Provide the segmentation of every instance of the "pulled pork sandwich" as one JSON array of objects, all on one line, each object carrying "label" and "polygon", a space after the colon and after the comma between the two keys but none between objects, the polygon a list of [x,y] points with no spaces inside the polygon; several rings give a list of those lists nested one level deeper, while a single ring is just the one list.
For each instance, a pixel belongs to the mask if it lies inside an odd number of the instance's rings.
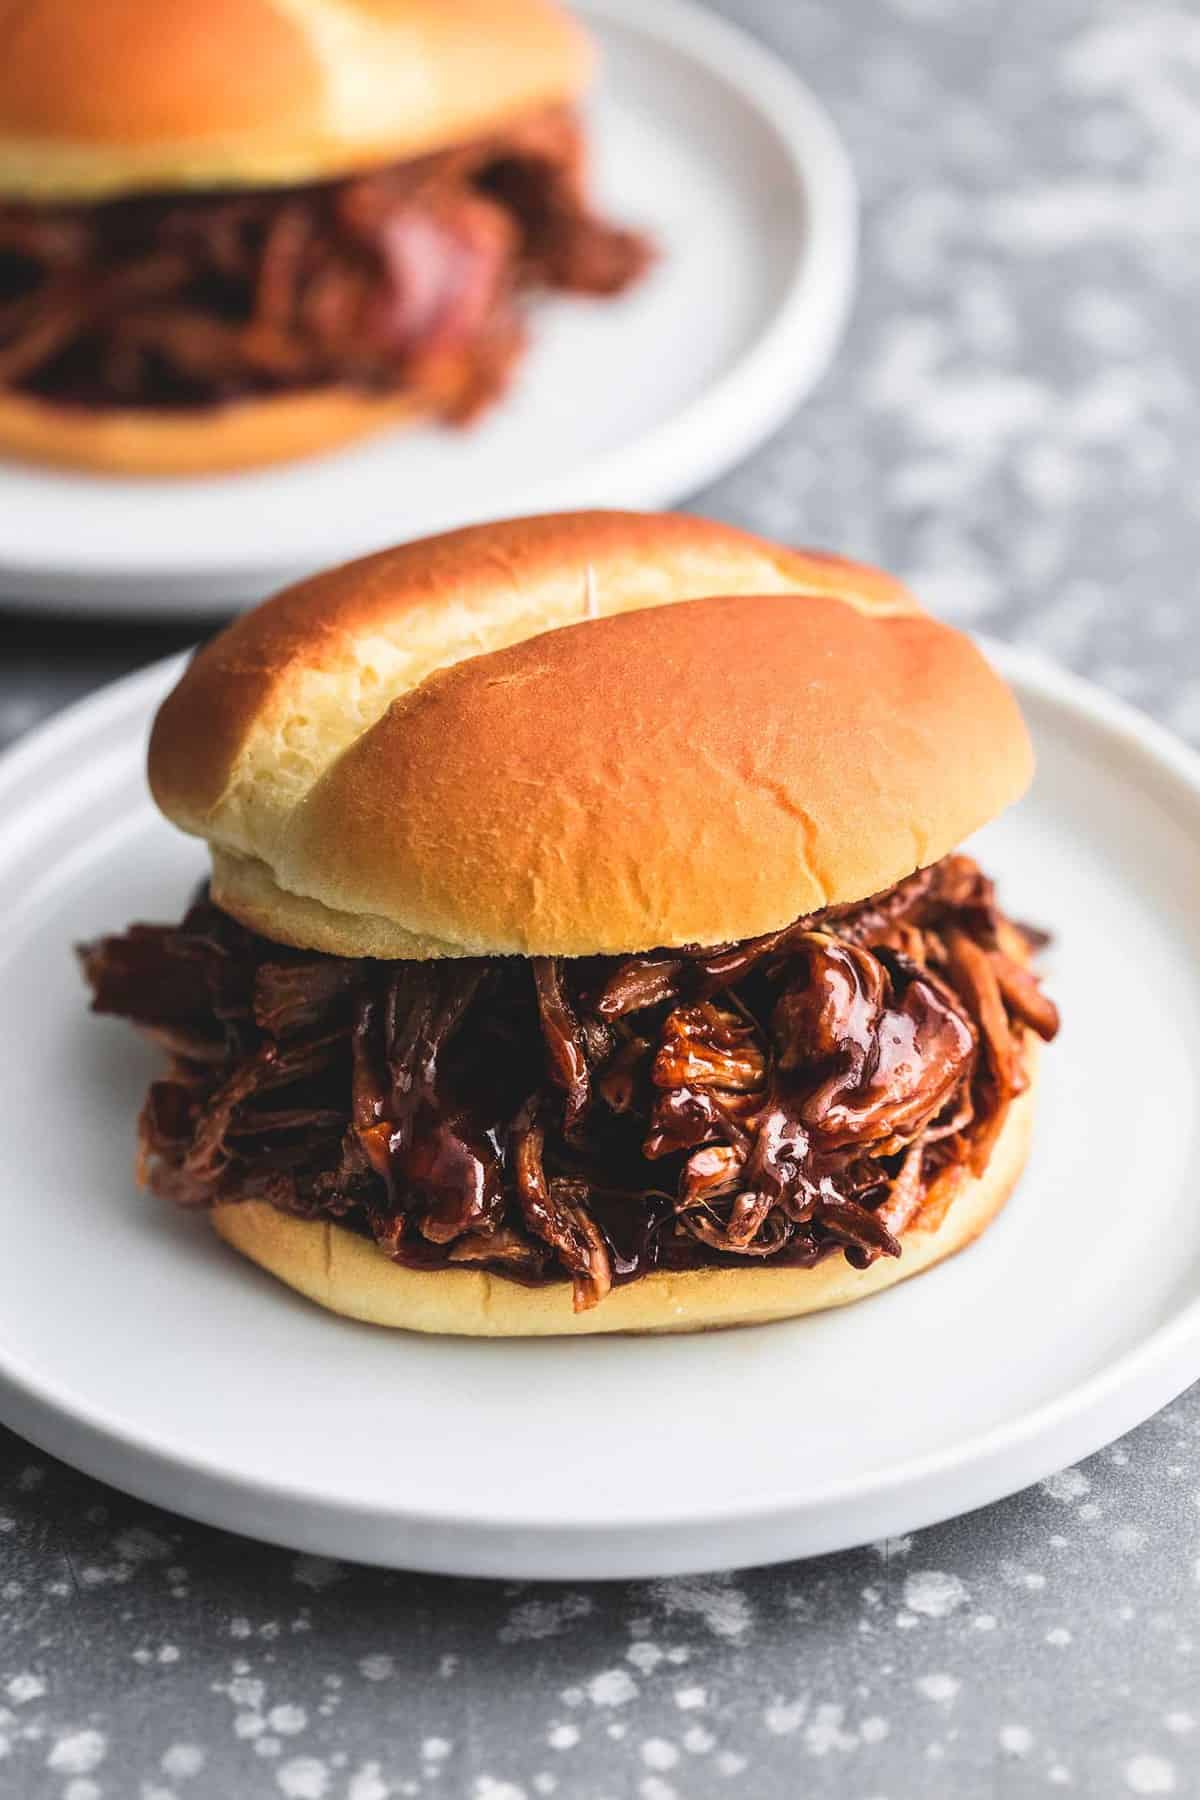
[{"label": "pulled pork sandwich", "polygon": [[878,571],[681,516],[582,514],[481,526],[383,553],[304,582],[240,619],[197,656],[158,714],[149,751],[150,786],[169,819],[210,842],[212,877],[177,926],[140,925],[82,950],[96,1010],[135,1020],[168,1054],[140,1117],[140,1172],[158,1194],[206,1212],[224,1240],[332,1310],[379,1323],[442,1332],[506,1335],[701,1328],[791,1315],[852,1301],[929,1267],[981,1233],[1006,1200],[1026,1157],[1037,1046],[1058,1023],[1029,966],[1034,937],[1005,918],[987,875],[956,846],[1027,786],[1032,752],[1014,697],[967,639],[923,613],[903,587]]},{"label": "pulled pork sandwich", "polygon": [[552,0],[161,0],[92,0],[81,6],[35,0],[0,8],[0,453],[107,471],[177,473],[241,468],[321,451],[409,417],[471,418],[501,392],[524,345],[523,300],[536,289],[612,296],[634,279],[649,259],[644,240],[597,220],[588,206],[584,137],[575,108],[592,60],[586,38]]}]

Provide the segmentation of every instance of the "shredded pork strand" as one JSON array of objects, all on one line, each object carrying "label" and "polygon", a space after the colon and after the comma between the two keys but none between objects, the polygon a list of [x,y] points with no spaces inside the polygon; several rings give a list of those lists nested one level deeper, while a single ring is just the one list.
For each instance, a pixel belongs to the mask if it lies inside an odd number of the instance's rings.
[{"label": "shredded pork strand", "polygon": [[140,1121],[140,1170],[155,1190],[188,1206],[256,1197],[299,1216],[337,1218],[410,1267],[483,1266],[518,1282],[571,1281],[576,1309],[598,1305],[613,1285],[652,1271],[762,1258],[805,1267],[839,1251],[858,1268],[901,1253],[904,1232],[941,1215],[966,1173],[981,1171],[1023,1080],[1025,1034],[1053,1037],[1058,1013],[1013,947],[1021,940],[997,909],[991,884],[968,857],[952,856],[859,906],[836,908],[744,943],[615,959],[503,958],[421,963],[357,961],[284,950],[239,925],[201,894],[179,927],[137,926],[80,950],[96,1011],[129,1017],[167,1052],[169,1072],[151,1087]]},{"label": "shredded pork strand", "polygon": [[618,293],[644,270],[651,254],[644,239],[595,218],[586,201],[583,134],[571,112],[554,108],[516,123],[493,138],[334,182],[296,189],[145,195],[85,207],[0,201],[0,386],[77,406],[195,408],[241,398],[345,384],[370,391],[415,390],[448,419],[469,419],[501,391],[524,342],[520,297],[530,289],[553,288],[602,295]]}]

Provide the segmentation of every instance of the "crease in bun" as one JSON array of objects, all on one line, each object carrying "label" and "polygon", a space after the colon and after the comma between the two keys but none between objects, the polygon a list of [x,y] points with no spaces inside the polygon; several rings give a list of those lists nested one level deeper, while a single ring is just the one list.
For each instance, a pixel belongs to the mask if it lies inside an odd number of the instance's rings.
[{"label": "crease in bun", "polygon": [[[658,798],[645,792],[644,823],[626,860],[644,896],[640,918],[612,917],[594,933],[586,919],[604,909],[602,898],[584,908],[573,930],[552,945],[527,904],[540,884],[552,910],[563,911],[558,876],[531,863],[521,872],[501,846],[493,863],[512,909],[527,916],[523,933],[495,914],[472,874],[483,907],[474,919],[423,910],[401,870],[373,881],[374,901],[355,889],[357,852],[344,843],[319,844],[323,820],[336,814],[339,833],[377,833],[354,768],[366,760],[389,792],[399,773],[378,766],[403,717],[419,722],[444,693],[445,670],[469,664],[484,696],[495,698],[497,680],[525,681],[531,665],[563,654],[551,637],[572,625],[566,662],[587,688],[589,666],[619,614],[652,614],[653,660],[680,660],[678,682],[696,681],[693,733],[703,758],[726,736],[718,673],[687,648],[698,617],[671,623],[671,608],[707,596],[740,596],[760,609],[773,597],[792,597],[793,631],[809,606],[833,606],[839,623],[913,619],[964,669],[999,721],[1002,765],[1006,735],[1019,757],[1025,741],[1008,694],[964,640],[927,620],[903,586],[879,571],[820,553],[792,551],[724,525],[678,515],[586,513],[519,520],[461,530],[367,558],[299,584],[242,618],[199,654],[160,711],[150,745],[150,780],[159,807],[180,827],[208,839],[214,851],[219,902],[267,934],[348,954],[393,955],[555,950],[570,954],[695,937],[667,911],[654,923],[653,856],[644,842]],[[741,675],[766,702],[738,724],[733,754],[755,762],[751,786],[776,788],[775,811],[797,824],[806,801],[753,740],[787,742],[792,708],[773,671],[774,648]],[[610,718],[592,722],[592,740],[571,745],[571,719],[563,717],[561,745],[579,764],[614,755],[626,706],[642,704],[644,683],[614,697]],[[558,760],[551,745],[530,747],[528,777],[552,785]],[[481,843],[507,820],[444,815]],[[646,783],[634,755],[612,768],[613,788]],[[903,861],[876,888],[908,873],[920,848],[910,824]],[[725,855],[709,820],[694,848]],[[590,865],[601,847],[585,836],[575,847]],[[563,804],[576,811],[592,802],[561,787]],[[823,905],[824,887],[814,879],[802,898]],[[771,912],[792,905],[789,891],[774,895]],[[754,822],[732,818],[742,845]],[[475,745],[482,763],[494,762],[493,749]],[[564,877],[570,873],[566,849],[555,860]],[[742,937],[758,927],[753,918],[731,934]],[[469,810],[474,773],[459,799]],[[732,882],[728,910],[738,911],[737,883]]]},{"label": "crease in bun", "polygon": [[965,637],[928,617],[900,584],[865,565],[781,547],[721,525],[677,515],[589,513],[508,521],[414,543],[314,577],[245,615],[197,656],[158,714],[149,751],[150,786],[166,815],[213,846],[218,903],[271,937],[351,955],[585,954],[744,938],[829,904],[860,900],[947,852],[1022,792],[1032,770],[1029,742],[1012,694]]},{"label": "crease in bun", "polygon": [[835,594],[850,607],[882,615],[920,610],[906,589],[882,572],[812,552],[796,552],[713,522],[677,515],[587,512],[502,521],[419,540],[328,570],[273,597],[238,620],[199,653],[161,710],[150,748],[150,780],[158,803],[177,825],[249,856],[262,855],[283,814],[298,804],[337,758],[394,703],[440,670],[584,620],[717,594]]},{"label": "crease in bun", "polygon": [[390,917],[406,931],[457,945],[457,953],[581,956],[740,940],[778,929],[811,912],[867,898],[948,853],[1020,793],[1029,772],[1027,745],[1013,699],[967,639],[925,617],[866,615],[829,594],[711,597],[578,623],[442,669],[402,697],[338,756],[284,822],[270,858],[277,885],[345,912]]}]

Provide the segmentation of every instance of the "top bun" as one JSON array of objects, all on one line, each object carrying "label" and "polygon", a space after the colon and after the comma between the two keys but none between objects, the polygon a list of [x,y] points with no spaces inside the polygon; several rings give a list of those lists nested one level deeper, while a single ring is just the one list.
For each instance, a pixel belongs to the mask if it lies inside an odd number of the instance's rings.
[{"label": "top bun", "polygon": [[300,184],[434,151],[492,131],[520,114],[576,97],[588,77],[591,53],[585,35],[552,0],[88,0],[27,0],[0,8],[0,196],[40,201],[97,200],[135,191]]},{"label": "top bun", "polygon": [[827,905],[857,902],[943,856],[1022,792],[1033,769],[1029,740],[1012,694],[965,637],[925,615],[902,585],[871,568],[812,552],[795,552],[717,524],[685,516],[589,513],[518,520],[454,532],[372,556],[303,582],[244,616],[197,655],[155,720],[149,759],[150,786],[164,813],[212,845],[216,901],[273,940],[350,956],[411,957],[614,953],[756,936]]}]

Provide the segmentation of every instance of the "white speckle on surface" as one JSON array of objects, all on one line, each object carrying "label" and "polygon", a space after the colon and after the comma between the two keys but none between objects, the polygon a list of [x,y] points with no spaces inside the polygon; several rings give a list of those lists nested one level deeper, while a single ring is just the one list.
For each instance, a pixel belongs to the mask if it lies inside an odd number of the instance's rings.
[{"label": "white speckle on surface", "polygon": [[307,1727],[307,1715],[304,1708],[291,1704],[281,1704],[273,1707],[267,1715],[267,1722],[272,1731],[282,1736],[296,1735]]},{"label": "white speckle on surface", "polygon": [[312,1756],[302,1756],[289,1759],[277,1769],[275,1779],[278,1787],[288,1800],[323,1800],[329,1791],[330,1777],[327,1765],[324,1761]]},{"label": "white speckle on surface", "polygon": [[265,1682],[259,1678],[238,1674],[233,1677],[224,1689],[231,1701],[238,1706],[255,1710],[260,1709],[266,1692]]},{"label": "white speckle on surface", "polygon": [[763,1717],[768,1732],[775,1736],[787,1735],[798,1730],[807,1715],[808,1703],[806,1696],[791,1702],[776,1701],[765,1709]]},{"label": "white speckle on surface", "polygon": [[723,1750],[717,1754],[715,1759],[717,1768],[722,1775],[733,1777],[742,1773],[747,1766],[747,1758],[740,1753],[728,1750]]},{"label": "white speckle on surface", "polygon": [[524,1788],[506,1780],[497,1779],[487,1774],[483,1774],[476,1778],[472,1791],[473,1800],[527,1800]]},{"label": "white speckle on surface", "polygon": [[588,1697],[594,1705],[608,1707],[623,1705],[636,1698],[638,1691],[636,1684],[626,1670],[619,1667],[600,1672],[588,1682],[586,1690]]},{"label": "white speckle on surface", "polygon": [[4,1690],[9,1700],[18,1705],[25,1704],[43,1696],[46,1691],[46,1682],[33,1672],[21,1672],[9,1679]]},{"label": "white speckle on surface", "polygon": [[[70,1779],[63,1790],[63,1800],[102,1800],[103,1790],[100,1784],[86,1777]],[[169,1790],[162,1790],[163,1800],[174,1800]]]},{"label": "white speckle on surface", "polygon": [[360,1674],[367,1680],[373,1682],[382,1682],[392,1677],[395,1672],[394,1660],[389,1654],[376,1652],[366,1655],[359,1660],[358,1667]]},{"label": "white speckle on surface", "polygon": [[157,1533],[143,1526],[136,1526],[121,1533],[114,1539],[113,1548],[116,1554],[125,1561],[135,1562],[147,1562],[165,1560],[173,1554],[172,1545]]},{"label": "white speckle on surface", "polygon": [[638,1793],[641,1800],[679,1800],[677,1789],[657,1774],[644,1777],[638,1784]]},{"label": "white speckle on surface", "polygon": [[1176,1791],[1176,1777],[1173,1765],[1161,1756],[1150,1754],[1139,1754],[1126,1763],[1124,1772],[1126,1784],[1131,1792],[1140,1795],[1170,1794]]},{"label": "white speckle on surface", "polygon": [[107,1742],[103,1733],[95,1729],[85,1729],[66,1733],[56,1739],[47,1760],[47,1767],[56,1772],[68,1775],[86,1775],[96,1769],[104,1759],[107,1751]]},{"label": "white speckle on surface", "polygon": [[1042,1491],[1050,1498],[1061,1503],[1068,1504],[1084,1498],[1091,1492],[1091,1481],[1080,1469],[1072,1467],[1053,1474],[1040,1484]]},{"label": "white speckle on surface", "polygon": [[877,1556],[886,1563],[892,1560],[906,1557],[911,1551],[913,1540],[912,1535],[900,1535],[876,1541],[870,1546]]},{"label": "white speckle on surface", "polygon": [[927,1699],[936,1703],[948,1705],[954,1700],[961,1688],[961,1682],[955,1677],[945,1672],[934,1672],[917,1678],[914,1684],[917,1691]]},{"label": "white speckle on surface", "polygon": [[302,1554],[295,1559],[292,1565],[292,1580],[296,1584],[318,1592],[328,1588],[345,1577],[347,1571],[345,1565],[333,1559],[316,1555]]},{"label": "white speckle on surface", "polygon": [[571,1722],[561,1722],[551,1726],[547,1734],[547,1742],[551,1748],[562,1751],[572,1748],[579,1743],[581,1734],[579,1728]]},{"label": "white speckle on surface", "polygon": [[93,1564],[85,1565],[79,1572],[78,1579],[81,1586],[87,1588],[96,1588],[111,1584],[120,1585],[129,1581],[134,1574],[134,1565],[126,1562],[105,1566]]},{"label": "white speckle on surface", "polygon": [[1061,1763],[1055,1763],[1050,1766],[1047,1772],[1047,1778],[1050,1783],[1056,1785],[1068,1785],[1071,1781],[1071,1774],[1067,1766]]},{"label": "white speckle on surface", "polygon": [[1030,1753],[1034,1741],[1032,1732],[1025,1726],[1013,1724],[1002,1727],[999,1732],[999,1744],[1006,1755],[1018,1758],[1024,1758]]},{"label": "white speckle on surface", "polygon": [[676,1706],[683,1710],[701,1710],[706,1706],[708,1697],[706,1689],[701,1686],[692,1684],[675,1690],[674,1698]]},{"label": "white speckle on surface", "polygon": [[260,1736],[265,1729],[265,1721],[260,1713],[247,1711],[236,1714],[233,1723],[234,1735],[240,1739],[247,1740]]},{"label": "white speckle on surface", "polygon": [[752,1621],[750,1605],[745,1592],[734,1585],[731,1577],[716,1576],[703,1579],[686,1578],[654,1584],[655,1596],[668,1616],[683,1614],[698,1616],[713,1636],[725,1639],[739,1638],[750,1629]]},{"label": "white speckle on surface", "polygon": [[818,1706],[810,1723],[805,1727],[804,1736],[805,1747],[810,1755],[824,1757],[832,1751],[846,1751],[854,1748],[858,1741],[857,1737],[843,1729],[844,1709],[840,1704],[825,1703]]},{"label": "white speckle on surface", "polygon": [[859,1733],[863,1742],[869,1745],[877,1744],[881,1742],[889,1735],[890,1727],[886,1719],[878,1715],[869,1715],[862,1720],[859,1727]]},{"label": "white speckle on surface", "polygon": [[650,1737],[642,1745],[640,1754],[643,1761],[649,1768],[659,1771],[664,1771],[675,1767],[679,1760],[679,1751],[671,1742],[660,1737]]},{"label": "white speckle on surface", "polygon": [[1045,1640],[1047,1644],[1057,1647],[1064,1647],[1072,1642],[1072,1634],[1069,1629],[1060,1626],[1052,1628],[1045,1634]]},{"label": "white speckle on surface", "polygon": [[445,1760],[451,1753],[453,1746],[450,1740],[439,1736],[430,1736],[423,1740],[421,1747],[421,1756],[424,1761],[435,1764]]},{"label": "white speckle on surface", "polygon": [[958,1576],[937,1571],[916,1571],[905,1578],[903,1593],[905,1606],[913,1613],[928,1618],[940,1619],[948,1616],[967,1599],[967,1590]]},{"label": "white speckle on surface", "polygon": [[535,1774],[532,1779],[532,1786],[538,1794],[548,1795],[554,1792],[558,1786],[557,1777],[548,1772],[542,1771]]},{"label": "white speckle on surface", "polygon": [[1019,460],[1020,478],[1031,498],[1041,506],[1049,508],[1066,507],[1078,500],[1086,482],[1085,469],[1079,460],[1057,445],[1041,442],[1029,446]]},{"label": "white speckle on surface", "polygon": [[568,1707],[576,1707],[582,1705],[586,1697],[583,1689],[575,1684],[561,1690],[560,1697]]},{"label": "white speckle on surface", "polygon": [[630,1645],[625,1658],[630,1662],[643,1674],[650,1674],[664,1659],[664,1653],[653,1643],[647,1640],[641,1639]]},{"label": "white speckle on surface", "polygon": [[556,1635],[573,1622],[588,1615],[593,1609],[592,1600],[584,1594],[570,1593],[554,1600],[539,1598],[522,1602],[513,1608],[506,1623],[498,1633],[499,1640],[505,1644],[532,1641]]},{"label": "white speckle on surface", "polygon": [[155,1659],[159,1665],[168,1665],[178,1662],[181,1656],[181,1650],[175,1644],[164,1644],[158,1649]]},{"label": "white speckle on surface", "polygon": [[389,1788],[381,1773],[381,1766],[378,1761],[370,1761],[363,1764],[351,1777],[346,1790],[346,1800],[388,1800]]},{"label": "white speckle on surface", "polygon": [[622,1739],[627,1735],[628,1727],[623,1721],[614,1721],[607,1724],[606,1733],[612,1739],[618,1741]]},{"label": "white speckle on surface", "polygon": [[181,1742],[170,1746],[163,1755],[160,1765],[164,1773],[173,1779],[188,1779],[198,1774],[205,1766],[206,1754],[203,1748],[193,1743]]},{"label": "white speckle on surface", "polygon": [[685,1750],[694,1755],[706,1754],[714,1748],[716,1741],[715,1735],[707,1728],[698,1724],[693,1724],[684,1732],[682,1740]]},{"label": "white speckle on surface", "polygon": [[1176,1735],[1187,1735],[1196,1729],[1196,1720],[1194,1715],[1186,1711],[1176,1710],[1165,1715],[1163,1722],[1166,1729]]}]

